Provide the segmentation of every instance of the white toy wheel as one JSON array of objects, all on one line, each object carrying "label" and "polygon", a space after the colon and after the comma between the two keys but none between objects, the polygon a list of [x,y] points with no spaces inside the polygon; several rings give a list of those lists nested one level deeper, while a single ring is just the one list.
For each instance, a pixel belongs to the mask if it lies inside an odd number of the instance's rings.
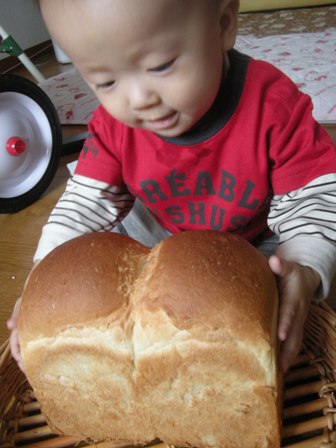
[{"label": "white toy wheel", "polygon": [[0,75],[0,213],[9,213],[19,211],[37,200],[45,191],[54,177],[60,159],[62,139],[60,122],[55,108],[48,96],[34,83],[24,78],[14,75]]}]

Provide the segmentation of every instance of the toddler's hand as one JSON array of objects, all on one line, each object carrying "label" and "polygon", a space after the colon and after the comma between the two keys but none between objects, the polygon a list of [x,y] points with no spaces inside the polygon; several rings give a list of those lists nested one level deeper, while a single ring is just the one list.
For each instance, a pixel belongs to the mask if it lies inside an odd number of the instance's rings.
[{"label": "toddler's hand", "polygon": [[9,341],[10,349],[13,357],[17,362],[19,367],[23,372],[23,366],[20,351],[20,347],[19,342],[17,324],[18,326],[18,319],[20,310],[21,302],[21,297],[16,301],[11,317],[7,322],[7,326],[11,333]]},{"label": "toddler's hand", "polygon": [[301,347],[303,337],[304,325],[313,295],[320,283],[320,277],[314,270],[309,267],[302,266],[294,262],[289,262],[274,255],[269,258],[269,265],[274,274],[278,277],[278,285],[280,297],[280,301],[278,327],[278,337],[281,342],[280,355],[280,368],[285,372],[295,360]]},{"label": "toddler's hand", "polygon": [[[24,372],[23,365],[20,351],[20,347],[18,333],[18,322],[21,304],[21,297],[16,301],[11,317],[7,322],[7,326],[11,333],[9,341],[10,348],[12,356],[17,362],[20,369]],[[24,289],[27,284],[31,274],[39,262],[40,260],[36,261],[25,282]]]}]

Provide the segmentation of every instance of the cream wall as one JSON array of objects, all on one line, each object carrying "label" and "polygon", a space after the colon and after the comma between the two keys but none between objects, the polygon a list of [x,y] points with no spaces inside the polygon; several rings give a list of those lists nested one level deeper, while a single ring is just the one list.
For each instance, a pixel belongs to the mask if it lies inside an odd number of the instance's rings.
[{"label": "cream wall", "polygon": [[[35,0],[0,0],[0,24],[5,30],[9,34],[16,40],[20,47],[24,50],[31,47],[46,41],[50,39],[49,34],[43,22]],[[0,53],[0,54],[0,60],[8,56]]]},{"label": "cream wall", "polygon": [[328,4],[335,4],[335,1],[329,0],[283,0],[240,0],[240,11],[243,12],[263,10],[267,10],[276,9],[299,7],[314,6],[320,6]]}]

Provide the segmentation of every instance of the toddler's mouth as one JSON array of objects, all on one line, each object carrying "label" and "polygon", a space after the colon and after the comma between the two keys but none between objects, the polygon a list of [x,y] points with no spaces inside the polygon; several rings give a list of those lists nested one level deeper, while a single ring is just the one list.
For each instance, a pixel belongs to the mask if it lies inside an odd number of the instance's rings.
[{"label": "toddler's mouth", "polygon": [[175,111],[170,113],[163,117],[152,120],[145,120],[149,125],[150,128],[156,131],[167,129],[172,127],[177,123],[178,117],[178,113]]}]

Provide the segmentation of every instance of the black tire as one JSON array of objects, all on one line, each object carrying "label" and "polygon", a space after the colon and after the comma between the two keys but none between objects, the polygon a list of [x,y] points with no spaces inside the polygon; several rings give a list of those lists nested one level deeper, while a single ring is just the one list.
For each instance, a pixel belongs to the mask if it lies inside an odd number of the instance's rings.
[{"label": "black tire", "polygon": [[[16,195],[13,187],[13,195],[10,188],[5,188],[0,186],[0,213],[11,213],[19,211],[36,201],[47,189],[54,177],[59,164],[62,148],[62,135],[60,121],[56,110],[53,104],[47,95],[39,86],[27,79],[16,75],[0,75],[0,114],[1,112],[1,98],[7,98],[13,91],[13,99],[15,102],[15,96],[18,92],[31,100],[42,109],[42,114],[48,122],[50,127],[47,131],[50,137],[50,141],[47,148],[43,148],[43,143],[35,150],[35,147],[29,151],[35,151],[35,156],[39,158],[39,154],[44,152],[46,155],[45,168],[43,167],[44,172],[39,173],[35,184],[35,179],[28,185],[27,189]],[[6,147],[0,148],[0,154],[4,151],[6,151]],[[30,169],[34,171],[34,164],[32,161]],[[7,185],[4,176],[2,185]],[[18,185],[23,185],[19,179]],[[5,107],[3,113],[7,114]],[[0,134],[1,132],[1,121],[0,123]],[[3,105],[7,102],[3,100]],[[17,97],[22,98],[19,94]],[[8,157],[7,151],[5,156]]]}]

